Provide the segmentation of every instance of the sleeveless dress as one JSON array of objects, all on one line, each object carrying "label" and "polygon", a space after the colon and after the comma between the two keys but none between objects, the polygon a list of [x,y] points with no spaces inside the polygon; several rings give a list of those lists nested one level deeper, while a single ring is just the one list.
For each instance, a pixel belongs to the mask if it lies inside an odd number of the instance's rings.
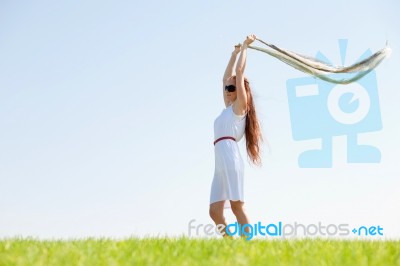
[{"label": "sleeveless dress", "polygon": [[210,200],[210,204],[220,201],[225,201],[224,208],[231,208],[230,200],[236,201],[239,200],[244,202],[244,163],[240,153],[237,142],[240,141],[244,134],[246,122],[246,114],[241,116],[235,114],[231,105],[222,110],[221,114],[214,120],[214,140],[226,136],[234,137],[237,140],[227,139],[221,140],[215,144],[214,148],[215,156],[215,168],[214,175],[211,187]]}]

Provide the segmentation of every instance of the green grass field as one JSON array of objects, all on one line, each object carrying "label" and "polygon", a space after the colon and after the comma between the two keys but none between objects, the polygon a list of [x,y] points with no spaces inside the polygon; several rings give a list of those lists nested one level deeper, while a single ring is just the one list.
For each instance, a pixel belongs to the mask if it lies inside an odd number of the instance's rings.
[{"label": "green grass field", "polygon": [[92,266],[103,265],[237,265],[383,265],[400,265],[400,241],[336,240],[310,239],[284,240],[271,240],[255,239],[248,241],[239,238],[235,239],[190,239],[186,237],[171,238],[163,237],[150,237],[148,238],[130,238],[123,240],[115,240],[108,238],[92,238],[72,240],[41,240],[26,238],[12,238],[0,240],[0,265],[88,265]]}]

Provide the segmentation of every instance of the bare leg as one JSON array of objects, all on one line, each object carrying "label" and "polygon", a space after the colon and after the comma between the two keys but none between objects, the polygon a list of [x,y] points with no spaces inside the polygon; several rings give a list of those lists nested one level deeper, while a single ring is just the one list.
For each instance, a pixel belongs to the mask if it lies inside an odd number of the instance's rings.
[{"label": "bare leg", "polygon": [[224,210],[224,201],[219,201],[211,204],[210,203],[210,207],[209,212],[210,216],[216,225],[221,224],[225,225],[224,226],[224,228],[220,230],[221,234],[224,233],[222,237],[233,238],[224,232],[227,225],[223,212]]},{"label": "bare leg", "polygon": [[[244,208],[244,202],[238,201],[230,201],[232,211],[236,217],[237,218],[237,222],[242,226],[245,224],[249,224],[250,223],[247,215]],[[247,227],[245,228],[245,232],[249,233],[251,228]],[[245,237],[247,236],[243,234],[240,236]]]}]

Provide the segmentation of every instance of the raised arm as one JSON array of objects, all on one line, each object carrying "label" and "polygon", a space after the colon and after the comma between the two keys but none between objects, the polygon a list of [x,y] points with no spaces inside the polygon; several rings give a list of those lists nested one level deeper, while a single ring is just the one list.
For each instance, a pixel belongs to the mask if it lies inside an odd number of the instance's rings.
[{"label": "raised arm", "polygon": [[230,77],[234,75],[234,69],[237,56],[240,51],[241,45],[242,44],[236,44],[234,50],[232,53],[229,61],[225,71],[224,74],[223,78],[223,82],[225,85],[225,81]]},{"label": "raised arm", "polygon": [[256,38],[257,37],[253,34],[254,35],[249,35],[243,43],[240,55],[238,61],[236,65],[236,82],[237,94],[237,98],[233,104],[233,109],[236,114],[241,115],[245,114],[245,113],[247,109],[247,94],[245,89],[244,78],[244,72],[246,64],[247,52],[247,48]]}]

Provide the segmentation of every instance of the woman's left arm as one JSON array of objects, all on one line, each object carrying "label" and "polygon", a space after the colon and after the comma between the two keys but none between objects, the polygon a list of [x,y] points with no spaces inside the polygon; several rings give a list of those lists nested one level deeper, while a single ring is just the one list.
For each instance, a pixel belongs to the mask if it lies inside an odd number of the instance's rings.
[{"label": "woman's left arm", "polygon": [[255,34],[247,36],[247,37],[242,46],[242,48],[238,61],[236,65],[236,82],[237,94],[237,98],[234,103],[233,107],[234,111],[237,115],[243,115],[246,113],[247,107],[247,96],[245,88],[244,79],[244,72],[246,64],[247,52],[247,48],[256,38]]}]

